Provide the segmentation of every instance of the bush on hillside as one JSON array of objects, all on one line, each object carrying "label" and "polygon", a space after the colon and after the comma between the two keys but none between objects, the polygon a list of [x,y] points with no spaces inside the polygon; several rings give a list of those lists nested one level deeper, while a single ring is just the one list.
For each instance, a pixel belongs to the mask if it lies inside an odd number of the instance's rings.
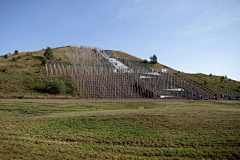
[{"label": "bush on hillside", "polygon": [[42,58],[42,63],[41,63],[44,67],[47,62],[47,58],[45,57]]},{"label": "bush on hillside", "polygon": [[18,60],[14,57],[13,56],[12,61],[15,61]]},{"label": "bush on hillside", "polygon": [[223,75],[220,79],[221,83],[224,81],[225,77]]},{"label": "bush on hillside", "polygon": [[66,92],[66,88],[64,83],[61,79],[60,81],[56,79],[50,79],[46,84],[45,89],[48,93],[53,94],[57,94],[64,93]]},{"label": "bush on hillside", "polygon": [[205,80],[204,79],[204,84],[203,82],[204,86],[205,86],[209,83]]},{"label": "bush on hillside", "polygon": [[2,71],[6,73],[8,70],[8,69],[5,65],[5,68],[4,66]]},{"label": "bush on hillside", "polygon": [[69,93],[75,93],[77,90],[76,86],[74,85],[73,81],[69,80],[71,79],[63,79],[61,80],[65,80],[64,81],[66,88],[66,92]]},{"label": "bush on hillside", "polygon": [[150,61],[152,64],[156,64],[157,62],[157,57],[154,53],[154,55],[150,57]]},{"label": "bush on hillside", "polygon": [[5,54],[4,57],[5,59],[8,58],[8,54]]},{"label": "bush on hillside", "polygon": [[145,58],[143,62],[144,63],[148,63],[148,62]]},{"label": "bush on hillside", "polygon": [[18,59],[20,59],[24,56],[19,55],[17,58]]},{"label": "bush on hillside", "polygon": [[50,47],[47,47],[46,51],[45,49],[44,57],[45,57],[49,60],[54,59],[53,54],[53,53]]},{"label": "bush on hillside", "polygon": [[18,50],[15,50],[14,54],[17,55],[18,55],[19,51],[18,53]]}]

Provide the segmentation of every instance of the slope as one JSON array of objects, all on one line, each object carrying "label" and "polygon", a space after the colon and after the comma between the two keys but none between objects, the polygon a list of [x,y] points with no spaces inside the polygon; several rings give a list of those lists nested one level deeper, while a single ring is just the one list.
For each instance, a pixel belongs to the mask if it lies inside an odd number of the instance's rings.
[{"label": "slope", "polygon": [[[43,49],[39,51],[27,52],[18,53],[18,55],[12,54],[7,57],[9,58],[0,57],[0,97],[3,98],[78,98],[78,95],[68,92],[61,94],[54,95],[46,93],[44,89],[45,85],[50,78],[46,76],[46,72],[45,68],[42,64],[42,60],[45,50]],[[233,97],[240,96],[240,82],[229,79],[227,77],[215,76],[200,74],[192,74],[182,73],[178,71],[167,66],[163,65],[159,63],[154,64],[148,63],[144,63],[142,59],[136,57],[121,51],[107,50],[113,53],[115,57],[123,58],[140,63],[150,69],[157,70],[166,69],[171,72],[179,75],[204,87],[220,95],[222,93],[231,95]],[[56,48],[52,49],[55,59],[47,62],[49,63],[69,63],[69,61],[65,54],[66,51],[70,51],[72,47],[66,46],[68,47],[64,47]],[[54,77],[60,80],[67,81],[69,82],[70,77]]]}]

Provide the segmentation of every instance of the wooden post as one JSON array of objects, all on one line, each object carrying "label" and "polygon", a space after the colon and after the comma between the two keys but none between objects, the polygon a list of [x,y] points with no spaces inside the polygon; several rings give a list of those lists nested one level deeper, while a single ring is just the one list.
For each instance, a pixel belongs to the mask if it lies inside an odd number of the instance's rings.
[{"label": "wooden post", "polygon": [[47,64],[45,64],[46,71],[47,77],[48,75],[48,69]]}]

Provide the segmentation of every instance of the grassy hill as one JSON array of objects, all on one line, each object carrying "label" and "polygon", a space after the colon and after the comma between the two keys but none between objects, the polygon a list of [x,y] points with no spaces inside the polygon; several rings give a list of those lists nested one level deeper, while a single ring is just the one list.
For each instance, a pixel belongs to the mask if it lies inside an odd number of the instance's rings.
[{"label": "grassy hill", "polygon": [[[71,98],[77,96],[69,93],[55,95],[46,93],[45,88],[46,83],[52,79],[47,77],[45,68],[42,64],[42,58],[43,60],[45,49],[33,52],[23,52],[16,55],[15,54],[9,55],[8,54],[8,58],[3,57],[5,56],[0,57],[0,98]],[[58,48],[52,49],[54,56],[54,60],[48,60],[48,62],[69,62],[64,52],[70,50],[70,47],[64,47],[62,48]],[[69,82],[70,77],[60,77],[56,79],[61,79],[65,82]],[[67,90],[71,90],[68,87]]]},{"label": "grassy hill", "polygon": [[226,77],[217,76],[201,74],[202,73],[196,74],[191,74],[181,73],[181,75],[203,86],[215,92],[220,95],[221,94],[228,94],[233,97],[240,96],[240,82],[230,79]]},{"label": "grassy hill", "polygon": [[[8,55],[8,57],[0,56],[0,98],[78,98],[78,96],[74,90],[72,85],[70,82],[70,77],[56,77],[57,80],[62,81],[66,84],[66,92],[59,94],[50,94],[46,92],[45,87],[46,83],[52,79],[51,77],[47,77],[46,74],[45,68],[42,64],[43,55],[45,51],[43,48],[43,50],[32,52],[23,52],[16,55],[14,54]],[[219,94],[223,93],[228,94],[234,97],[240,96],[240,82],[229,79],[227,77],[213,76],[201,74],[191,74],[181,73],[171,68],[164,65],[158,63],[154,64],[148,63],[143,63],[143,60],[141,59],[121,51],[114,51],[110,50],[118,57],[125,58],[131,60],[137,61],[141,63],[151,69],[157,70],[163,69],[167,69],[173,73],[177,73],[183,77],[187,79],[195,82]],[[64,62],[69,63],[69,61],[65,54],[65,51],[70,51],[71,47],[52,48],[54,59],[52,60],[48,60],[48,63],[59,62]]]}]

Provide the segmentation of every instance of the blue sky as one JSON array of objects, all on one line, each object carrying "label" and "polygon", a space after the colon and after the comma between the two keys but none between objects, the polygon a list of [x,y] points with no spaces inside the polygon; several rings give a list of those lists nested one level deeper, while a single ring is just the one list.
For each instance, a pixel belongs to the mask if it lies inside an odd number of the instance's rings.
[{"label": "blue sky", "polygon": [[143,59],[148,59],[151,55],[156,54],[158,58],[158,62],[186,73],[202,73],[228,77],[240,81],[240,0],[20,0],[0,0],[0,56],[19,49],[19,52],[40,50],[49,46],[53,48],[70,45],[79,45],[97,47],[110,50],[119,50]]}]

